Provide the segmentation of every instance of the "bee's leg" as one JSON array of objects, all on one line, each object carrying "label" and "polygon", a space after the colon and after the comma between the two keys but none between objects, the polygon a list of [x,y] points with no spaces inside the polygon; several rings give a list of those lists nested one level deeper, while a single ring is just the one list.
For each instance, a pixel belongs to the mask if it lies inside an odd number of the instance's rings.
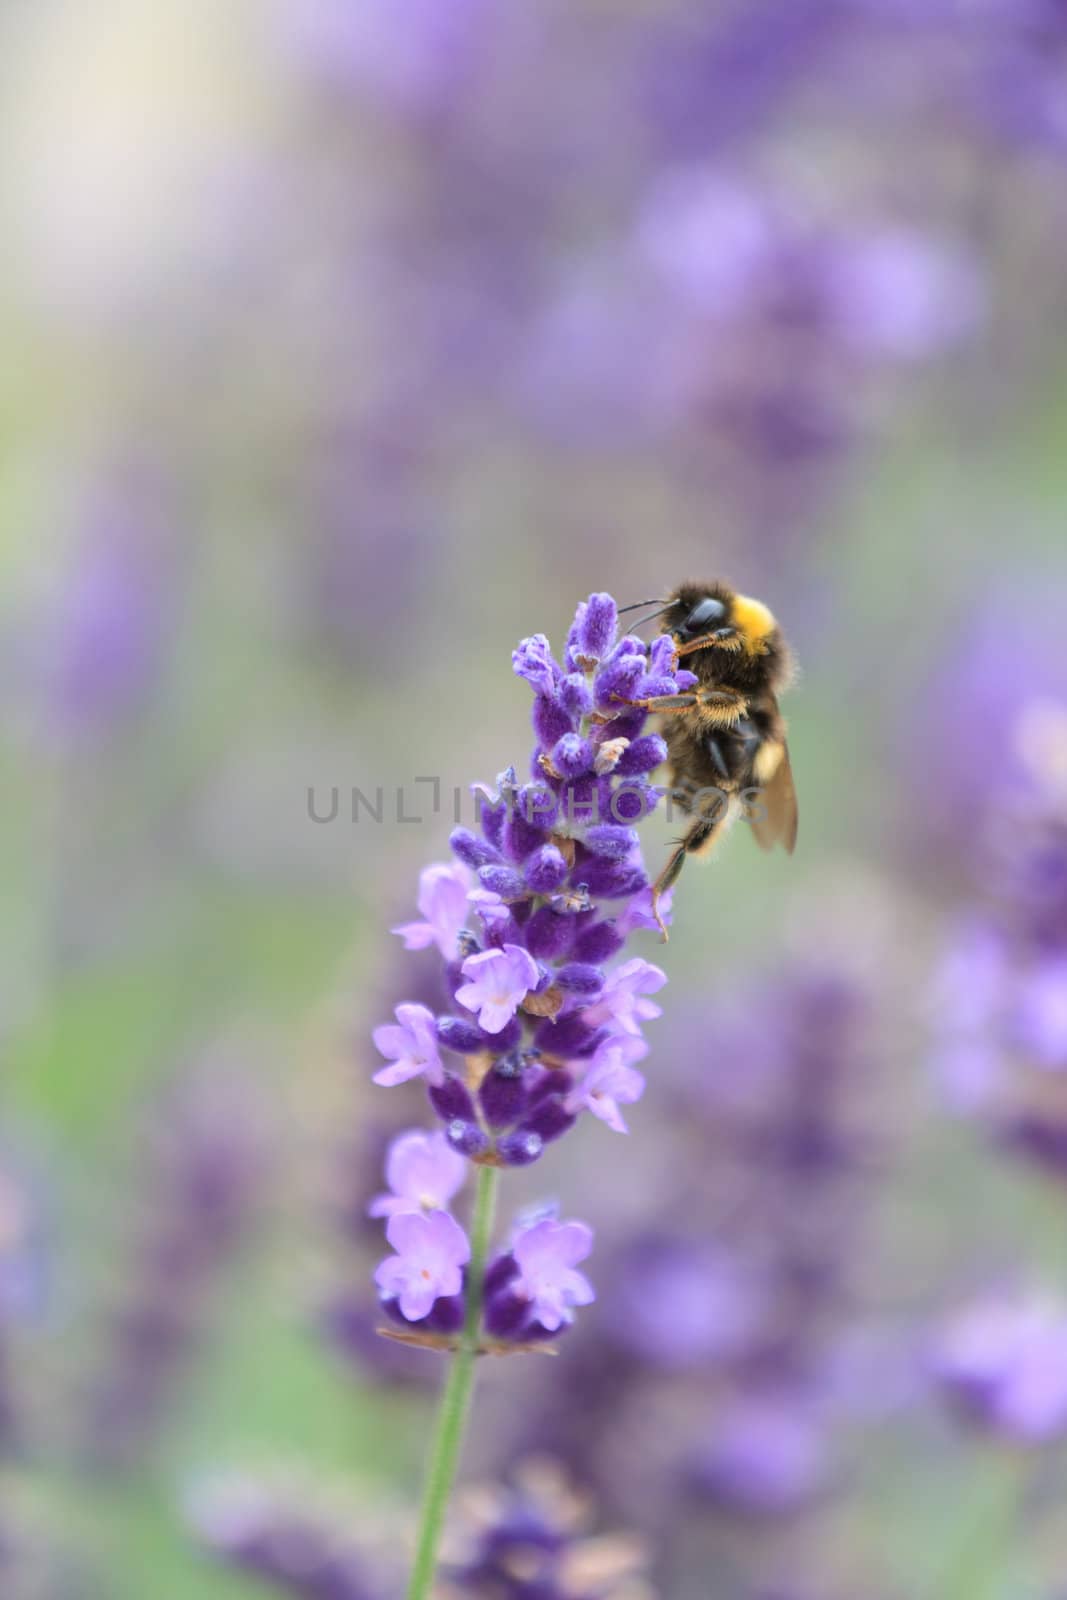
[{"label": "bee's leg", "polygon": [[743,640],[735,628],[728,626],[717,629],[708,634],[682,644],[676,644],[674,648],[674,663],[675,669],[680,658],[705,648],[718,648],[736,652],[743,648]]},{"label": "bee's leg", "polygon": [[699,687],[694,690],[630,700],[619,695],[614,698],[621,704],[659,714],[683,713],[698,707],[703,718],[719,727],[732,727],[748,710],[748,700],[733,691]]},{"label": "bee's leg", "polygon": [[660,915],[658,907],[660,898],[677,882],[688,855],[708,849],[725,821],[726,809],[725,805],[696,818],[684,838],[679,841],[658,878],[652,886],[651,897],[652,914],[661,933],[663,942],[668,942],[668,930]]},{"label": "bee's leg", "polygon": [[678,713],[692,710],[696,706],[701,703],[702,695],[696,691],[647,697],[642,699],[630,699],[620,696],[614,697],[620,704],[662,714]]}]

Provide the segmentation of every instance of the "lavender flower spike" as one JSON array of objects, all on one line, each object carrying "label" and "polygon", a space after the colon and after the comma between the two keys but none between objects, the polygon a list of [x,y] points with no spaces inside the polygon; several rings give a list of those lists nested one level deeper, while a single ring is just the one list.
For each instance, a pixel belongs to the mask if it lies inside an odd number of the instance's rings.
[{"label": "lavender flower spike", "polygon": [[[696,680],[687,672],[673,672],[669,640],[648,646],[630,635],[618,638],[618,608],[610,595],[595,594],[579,606],[560,660],[542,633],[526,638],[512,654],[513,670],[532,687],[534,744],[527,783],[509,766],[493,788],[473,784],[480,828],[458,827],[450,838],[456,865],[428,867],[419,877],[419,920],[395,928],[409,950],[438,947],[451,1009],[436,1018],[421,1004],[398,1005],[395,1021],[374,1030],[374,1044],[389,1063],[373,1079],[386,1087],[424,1077],[430,1106],[444,1128],[433,1135],[405,1132],[388,1153],[388,1191],[372,1201],[371,1214],[388,1217],[387,1238],[394,1251],[374,1274],[385,1313],[403,1329],[382,1329],[407,1343],[452,1352],[453,1360],[432,1460],[408,1600],[428,1600],[436,1578],[438,1541],[456,1469],[478,1354],[485,1349],[504,1354],[558,1335],[596,1294],[579,1266],[591,1251],[593,1234],[587,1224],[543,1217],[521,1231],[510,1249],[490,1260],[493,1209],[500,1170],[532,1164],[588,1110],[617,1132],[628,1132],[620,1108],[640,1100],[646,1081],[633,1065],[648,1052],[642,1026],[661,1014],[651,997],[666,983],[665,973],[640,957],[619,961],[630,934],[656,925],[635,824],[653,811],[660,797],[649,777],[666,752],[662,740],[646,734],[642,697],[684,690]],[[467,1161],[479,1169],[468,1233],[447,1212]]]}]

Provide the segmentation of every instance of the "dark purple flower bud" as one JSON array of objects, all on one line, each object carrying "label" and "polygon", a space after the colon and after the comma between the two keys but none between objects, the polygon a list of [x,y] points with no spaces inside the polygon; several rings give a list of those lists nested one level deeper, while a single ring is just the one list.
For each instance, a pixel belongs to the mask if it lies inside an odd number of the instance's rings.
[{"label": "dark purple flower bud", "polygon": [[424,1320],[424,1325],[431,1331],[447,1335],[459,1332],[465,1322],[465,1297],[461,1295],[438,1297],[435,1301],[432,1310]]},{"label": "dark purple flower bud", "polygon": [[538,1132],[527,1128],[507,1134],[497,1142],[497,1153],[507,1166],[527,1166],[538,1160],[544,1150],[544,1140]]},{"label": "dark purple flower bud", "polygon": [[643,869],[635,864],[606,861],[587,863],[583,871],[589,890],[593,895],[607,899],[628,898],[636,895],[648,886],[648,879]]},{"label": "dark purple flower bud", "polygon": [[547,1055],[564,1059],[583,1058],[593,1052],[606,1036],[605,1029],[589,1026],[576,1011],[553,1019],[545,1019],[538,1027],[534,1040],[535,1045]]},{"label": "dark purple flower bud", "polygon": [[479,868],[479,878],[483,887],[498,895],[506,901],[516,901],[528,896],[528,891],[522,876],[511,868],[500,865],[487,865]]},{"label": "dark purple flower bud", "polygon": [[667,759],[667,749],[665,741],[659,735],[646,735],[631,742],[620,757],[615,770],[620,776],[633,776],[642,775],[652,771]]},{"label": "dark purple flower bud", "polygon": [[491,1128],[498,1129],[510,1127],[520,1120],[525,1107],[526,1097],[520,1072],[509,1071],[509,1065],[515,1058],[507,1056],[487,1073],[479,1089],[479,1101],[484,1118]]},{"label": "dark purple flower bud", "polygon": [[600,823],[608,816],[606,807],[610,797],[610,786],[591,774],[574,780],[568,780],[559,795],[559,811],[564,822],[569,826],[587,827]]},{"label": "dark purple flower bud", "polygon": [[525,927],[525,941],[530,953],[540,960],[551,961],[559,958],[569,950],[574,934],[574,918],[560,913],[547,906],[536,910]]},{"label": "dark purple flower bud", "polygon": [[513,1254],[509,1251],[494,1258],[487,1267],[484,1286],[484,1292],[487,1297],[498,1294],[517,1276],[519,1269]]},{"label": "dark purple flower bud", "polygon": [[470,1159],[483,1155],[489,1146],[489,1138],[476,1123],[457,1117],[448,1123],[445,1129],[445,1136],[453,1149]]},{"label": "dark purple flower bud", "polygon": [[495,1339],[515,1340],[521,1333],[529,1315],[529,1302],[509,1288],[505,1288],[493,1296],[487,1298],[485,1309],[485,1324],[487,1332]]},{"label": "dark purple flower bud", "polygon": [[533,775],[533,781],[516,790],[512,804],[514,809],[522,819],[543,833],[549,832],[554,827],[558,813],[558,797],[544,775],[543,770],[537,762]]},{"label": "dark purple flower bud", "polygon": [[629,708],[617,705],[610,726],[610,735],[612,739],[624,739],[631,743],[636,742],[642,734],[647,718],[645,710],[639,707]]},{"label": "dark purple flower bud", "polygon": [[479,808],[479,818],[483,834],[490,845],[499,851],[502,842],[504,826],[509,809],[503,799],[495,804],[482,797]]},{"label": "dark purple flower bud", "polygon": [[619,702],[624,702],[637,698],[637,689],[644,676],[644,660],[642,656],[626,655],[611,662],[598,673],[594,685],[595,704],[602,710],[610,713],[619,710]]},{"label": "dark purple flower bud", "polygon": [[549,750],[566,734],[574,730],[574,720],[556,696],[550,697],[542,694],[535,697],[532,714],[533,728],[540,744],[544,749]]},{"label": "dark purple flower bud", "polygon": [[613,920],[592,923],[579,931],[574,943],[573,954],[575,960],[596,965],[603,965],[625,945],[625,939]]},{"label": "dark purple flower bud", "polygon": [[625,861],[637,845],[637,836],[632,828],[610,823],[600,823],[588,829],[584,837],[585,846],[598,857],[614,862]]},{"label": "dark purple flower bud", "polygon": [[460,827],[453,830],[450,839],[451,848],[460,860],[473,869],[477,870],[500,861],[500,856],[490,843],[479,838],[468,829]]},{"label": "dark purple flower bud", "polygon": [[676,691],[675,679],[671,676],[663,675],[645,674],[639,681],[633,699],[643,699],[673,695]]},{"label": "dark purple flower bud", "polygon": [[655,810],[660,798],[659,792],[644,779],[637,778],[623,781],[615,790],[611,797],[606,813],[614,823],[623,825],[637,823]]},{"label": "dark purple flower bud", "polygon": [[448,1073],[442,1083],[428,1086],[428,1097],[435,1112],[442,1121],[449,1122],[454,1120],[475,1121],[475,1107],[470,1094],[462,1080],[454,1074]]},{"label": "dark purple flower bud", "polygon": [[505,1054],[514,1050],[521,1042],[523,1035],[523,1026],[521,1018],[517,1014],[496,1034],[483,1034],[483,1045],[495,1053]]},{"label": "dark purple flower bud", "polygon": [[503,848],[508,860],[516,864],[524,862],[530,855],[544,844],[547,830],[535,822],[528,821],[517,807],[511,811],[506,821],[503,833]]},{"label": "dark purple flower bud", "polygon": [[559,888],[567,878],[569,870],[566,861],[558,848],[551,844],[544,844],[531,855],[525,866],[525,877],[529,888],[538,894],[550,894]]},{"label": "dark purple flower bud", "polygon": [[465,1055],[478,1053],[485,1048],[485,1036],[476,1023],[467,1019],[450,1016],[437,1018],[437,1034],[440,1044],[446,1049]]},{"label": "dark purple flower bud", "polygon": [[585,676],[580,673],[573,673],[563,679],[557,691],[560,702],[568,713],[577,721],[588,714],[593,710],[593,695]]},{"label": "dark purple flower bud", "polygon": [[559,968],[555,975],[555,981],[560,987],[585,999],[592,999],[600,994],[605,981],[603,972],[596,966],[580,962],[571,962]]},{"label": "dark purple flower bud", "polygon": [[539,1135],[543,1143],[548,1144],[563,1136],[575,1123],[576,1117],[566,1110],[561,1100],[554,1097],[544,1099],[527,1117],[520,1128],[516,1131],[516,1135],[524,1135],[532,1133]]},{"label": "dark purple flower bud", "polygon": [[568,733],[557,742],[550,754],[551,765],[560,776],[569,779],[577,778],[590,771],[593,764],[593,748],[589,741],[574,733]]},{"label": "dark purple flower bud", "polygon": [[527,1072],[527,1096],[528,1104],[531,1108],[554,1096],[563,1099],[573,1087],[573,1076],[563,1068],[542,1068],[539,1078],[535,1072]]},{"label": "dark purple flower bud", "polygon": [[615,602],[611,596],[605,593],[597,593],[590,596],[578,625],[575,643],[575,656],[580,665],[593,664],[603,659],[612,648],[618,625],[618,615]]}]

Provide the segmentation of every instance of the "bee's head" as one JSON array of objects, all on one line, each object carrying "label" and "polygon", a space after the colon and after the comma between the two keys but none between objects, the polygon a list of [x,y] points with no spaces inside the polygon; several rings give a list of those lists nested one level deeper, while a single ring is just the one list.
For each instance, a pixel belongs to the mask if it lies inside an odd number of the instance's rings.
[{"label": "bee's head", "polygon": [[777,630],[777,623],[772,613],[762,602],[736,593],[722,582],[686,583],[677,590],[664,617],[664,631],[670,633],[681,644],[721,631],[737,635],[747,653],[754,655],[764,654]]}]

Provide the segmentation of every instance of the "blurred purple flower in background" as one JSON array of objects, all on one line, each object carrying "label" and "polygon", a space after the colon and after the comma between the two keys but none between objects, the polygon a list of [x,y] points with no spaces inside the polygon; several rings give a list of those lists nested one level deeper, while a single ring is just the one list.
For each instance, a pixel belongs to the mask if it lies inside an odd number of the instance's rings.
[{"label": "blurred purple flower in background", "polygon": [[361,88],[398,113],[418,119],[444,108],[452,96],[464,93],[490,18],[486,0],[405,0],[399,7],[388,0],[370,0],[356,9],[341,0],[287,0],[280,10],[288,44],[303,56],[310,68],[344,86]]},{"label": "blurred purple flower in background", "polygon": [[[505,693],[488,657],[530,604],[610,578],[626,599],[700,562],[730,572],[798,617],[807,687],[797,737],[816,817],[887,702],[906,704],[905,745],[883,760],[924,858],[894,936],[909,952],[859,981],[829,956],[796,966],[780,956],[776,880],[730,923],[731,861],[692,952],[692,997],[651,1048],[664,973],[626,945],[656,923],[636,826],[654,809],[663,742],[633,701],[683,685],[666,644],[619,638],[612,597],[590,595],[560,652],[534,634],[512,660],[534,695],[532,760],[475,789],[477,818],[419,878],[416,906],[386,917],[381,883],[361,878],[358,910],[410,952],[402,983],[375,994],[361,955],[344,1059],[345,1113],[301,1077],[299,1112],[329,1122],[330,1174],[297,1270],[332,1249],[317,1329],[369,1384],[433,1382],[441,1366],[402,1340],[454,1351],[472,1300],[464,1178],[513,1182],[585,1120],[555,1160],[568,1209],[597,1220],[597,1292],[584,1274],[591,1229],[531,1211],[488,1258],[484,1331],[494,1355],[560,1343],[558,1359],[507,1361],[476,1447],[499,1481],[519,1453],[543,1447],[618,1520],[656,1538],[663,1596],[808,1600],[881,1590],[877,1544],[925,1542],[946,1519],[882,1504],[881,1438],[858,1473],[850,1440],[897,1398],[895,1295],[910,1317],[944,1271],[936,1223],[988,1176],[986,1148],[947,1138],[913,1106],[904,1070],[883,1103],[877,1026],[900,1062],[914,1054],[912,994],[930,988],[939,1082],[1015,1167],[1067,1176],[1067,668],[1061,607],[1034,554],[974,604],[968,591],[1011,552],[1058,539],[1067,13],[1060,0],[733,0],[505,7],[482,0],[289,0],[191,35],[182,16],[96,27],[89,50],[71,2],[0,24],[15,77],[34,86],[9,116],[10,275],[0,325],[31,323],[25,429],[0,516],[13,529],[70,503],[62,560],[10,633],[11,722],[32,722],[42,758],[24,787],[47,912],[0,930],[36,970],[11,986],[57,1015],[5,1023],[20,1096],[65,1128],[67,1041],[90,1062],[130,1047],[93,1092],[103,1126],[138,1070],[137,1007],[182,1037],[219,984],[300,1013],[347,906],[347,861],[330,860],[331,892],[294,908],[185,835],[184,795],[224,748],[275,741],[291,777],[286,717],[366,760],[454,759],[450,705],[483,766]],[[129,1237],[113,1260],[79,1428],[89,1461],[132,1474],[153,1463],[272,1180],[271,1085],[212,1067],[183,1076],[140,1143]],[[556,1465],[492,1494],[441,1590],[491,1600],[633,1600],[646,1593],[627,1545],[587,1540]],[[237,1480],[194,1500],[201,1540],[235,1571],[307,1600],[376,1600],[399,1592],[352,1548],[367,1508],[334,1508],[292,1486]],[[1060,1300],[1003,1294],[947,1323],[931,1361],[943,1393],[1005,1440],[1056,1441],[1065,1430]],[[40,1268],[34,1200],[0,1178],[0,1451],[38,1443],[21,1320]],[[36,1530],[5,1504],[0,1519],[0,1592],[84,1595],[18,1565]],[[829,913],[816,891],[844,847],[827,822],[795,893],[809,950]],[[897,1111],[917,1148],[871,1229],[868,1214]],[[940,890],[967,894],[932,983],[924,969]],[[116,1582],[167,1587],[152,1546],[137,1526]],[[114,1182],[78,1125],[70,1203]],[[886,855],[874,815],[852,841],[873,873]],[[758,984],[736,980],[752,936],[775,971]],[[894,662],[878,697],[870,606]],[[390,839],[380,870],[395,883],[405,852]],[[210,985],[182,974],[210,948]],[[271,1201],[299,1209],[286,1172]],[[13,894],[25,861],[12,829]],[[424,1096],[437,1125],[412,1127]],[[61,138],[68,108],[85,139]]]},{"label": "blurred purple flower in background", "polygon": [[354,1507],[335,1504],[336,1498],[313,1492],[295,1482],[233,1475],[203,1481],[195,1485],[187,1497],[186,1518],[196,1538],[217,1561],[296,1600],[385,1600],[392,1589],[370,1575],[360,1531],[364,1522]]},{"label": "blurred purple flower in background", "polygon": [[52,607],[30,652],[38,661],[42,719],[51,737],[76,747],[106,738],[142,712],[157,690],[175,628],[181,572],[173,506],[163,478],[145,466],[128,464],[105,472],[85,489],[85,502],[77,509],[71,569],[63,574]]},{"label": "blurred purple flower in background", "polygon": [[255,1080],[220,1049],[212,1052],[171,1086],[145,1125],[136,1193],[141,1197],[124,1259],[119,1263],[85,1397],[84,1448],[93,1466],[114,1471],[134,1471],[154,1449],[179,1385],[194,1362],[210,1323],[213,1304],[254,1225],[264,1193],[271,1138],[270,1119]]},{"label": "blurred purple flower in background", "polygon": [[930,1353],[931,1370],[947,1399],[967,1418],[1012,1443],[1043,1444],[1067,1434],[1067,1306],[1047,1297],[1002,1294],[965,1307],[945,1322]]},{"label": "blurred purple flower in background", "polygon": [[[504,1480],[472,1490],[450,1539],[446,1565],[434,1590],[447,1600],[651,1600],[651,1591],[638,1582],[645,1569],[645,1552],[638,1540],[622,1535],[592,1535],[593,1512],[587,1499],[570,1486],[559,1465],[543,1458],[516,1464]],[[202,1548],[219,1562],[297,1600],[391,1600],[398,1592],[395,1517],[375,1514],[339,1490],[291,1479],[232,1474],[195,1483],[186,1498],[186,1520]]]},{"label": "blurred purple flower in background", "polygon": [[19,1399],[14,1379],[14,1368],[10,1346],[11,1336],[31,1297],[36,1298],[32,1288],[41,1268],[32,1237],[29,1199],[13,1168],[9,1170],[6,1163],[0,1163],[0,1461],[14,1453],[20,1442]]},{"label": "blurred purple flower in background", "polygon": [[1009,766],[1003,787],[987,802],[987,846],[981,864],[985,893],[960,922],[943,958],[931,999],[935,1073],[952,1108],[983,1123],[1001,1146],[1055,1178],[1067,1176],[1067,774],[1067,702],[1035,700],[1008,725],[1015,738],[1017,780]]},{"label": "blurred purple flower in background", "polygon": [[[959,869],[961,849],[967,849],[962,872],[971,873],[976,835],[980,851],[990,828],[1002,817],[1004,804],[1032,789],[1034,777],[1024,729],[1029,707],[1039,716],[1043,705],[1067,704],[1067,648],[1062,642],[1060,597],[1046,588],[1021,585],[1005,572],[988,593],[974,597],[965,616],[948,626],[945,647],[924,691],[924,710],[918,724],[923,761],[930,778],[924,786],[918,838],[928,837],[930,865]],[[1027,624],[1013,644],[1013,672],[1004,672],[1004,620],[1007,615],[1027,618]],[[911,717],[899,736],[914,753],[917,723]],[[991,761],[990,729],[1003,730]]]},{"label": "blurred purple flower in background", "polygon": [[[658,1203],[621,1231],[603,1227],[598,1306],[515,1417],[523,1447],[547,1450],[567,1461],[578,1480],[590,1483],[615,1515],[652,1534],[664,1554],[664,1593],[680,1575],[670,1556],[712,1572],[730,1543],[731,1516],[789,1521],[809,1513],[845,1481],[839,1439],[856,1420],[838,1377],[846,1335],[863,1316],[864,1218],[873,1165],[870,997],[862,985],[835,967],[803,966],[670,1021],[667,1044],[655,1057],[658,1095],[673,1111],[665,1126],[652,1126],[666,1174]],[[783,1550],[771,1538],[754,1545],[745,1558],[750,1583],[769,1582],[789,1570]],[[627,1189],[629,1171],[607,1169],[597,1185],[602,1203]]]},{"label": "blurred purple flower in background", "polygon": [[652,1594],[642,1581],[647,1555],[640,1541],[623,1535],[589,1536],[593,1513],[587,1499],[569,1484],[559,1465],[548,1458],[532,1458],[512,1466],[504,1479],[481,1492],[468,1511],[468,1526],[457,1531],[443,1574],[445,1600],[578,1600],[652,1600]]}]

